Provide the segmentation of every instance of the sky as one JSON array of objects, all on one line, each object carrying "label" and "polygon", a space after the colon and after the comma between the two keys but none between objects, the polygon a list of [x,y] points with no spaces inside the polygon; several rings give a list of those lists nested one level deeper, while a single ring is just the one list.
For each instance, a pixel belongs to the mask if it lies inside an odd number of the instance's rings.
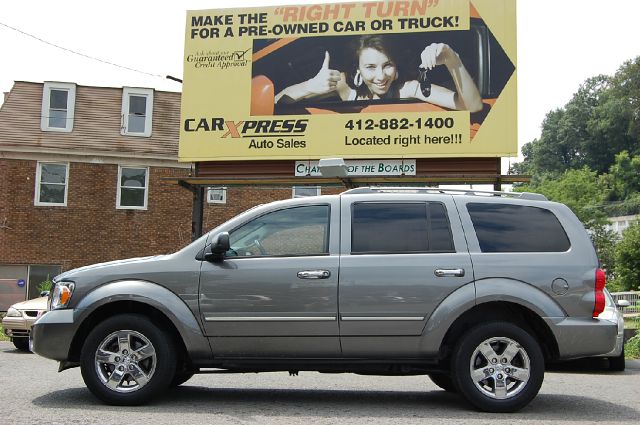
[{"label": "sky", "polygon": [[[331,1],[281,0],[188,0],[168,2],[153,0],[113,0],[104,3],[72,0],[23,0],[0,2],[0,92],[10,91],[14,81],[53,81],[74,82],[80,85],[152,87],[158,90],[181,91],[180,83],[165,79],[166,74],[182,79],[186,11],[232,7],[256,7],[289,4],[326,3]],[[517,0],[518,147],[539,137],[541,124],[547,112],[565,105],[586,79],[599,74],[613,75],[624,62],[640,55],[640,0]],[[95,58],[91,59],[57,48],[15,30],[24,32],[52,44]],[[504,160],[507,164],[522,159],[512,158]]]}]

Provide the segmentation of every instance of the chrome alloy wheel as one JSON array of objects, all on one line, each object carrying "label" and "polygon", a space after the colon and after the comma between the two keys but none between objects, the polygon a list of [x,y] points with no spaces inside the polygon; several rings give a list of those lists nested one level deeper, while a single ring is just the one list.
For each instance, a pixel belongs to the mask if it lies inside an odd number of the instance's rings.
[{"label": "chrome alloy wheel", "polygon": [[530,377],[530,359],[523,347],[518,342],[506,337],[492,337],[482,342],[474,351],[470,361],[470,374],[475,386],[482,393],[491,398],[501,400],[512,398],[526,387]]},{"label": "chrome alloy wheel", "polygon": [[119,330],[108,335],[99,345],[95,353],[95,370],[101,382],[111,390],[121,393],[127,393],[137,391],[146,385],[154,374],[157,363],[156,351],[150,340],[141,333],[131,330]]}]

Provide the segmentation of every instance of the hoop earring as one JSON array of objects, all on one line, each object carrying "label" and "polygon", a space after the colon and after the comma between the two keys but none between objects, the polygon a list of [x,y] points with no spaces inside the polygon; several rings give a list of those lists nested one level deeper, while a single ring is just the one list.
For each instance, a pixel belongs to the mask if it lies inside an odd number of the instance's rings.
[{"label": "hoop earring", "polygon": [[363,81],[362,75],[361,74],[359,70],[358,70],[355,75],[353,81],[355,87],[359,87],[362,85]]}]

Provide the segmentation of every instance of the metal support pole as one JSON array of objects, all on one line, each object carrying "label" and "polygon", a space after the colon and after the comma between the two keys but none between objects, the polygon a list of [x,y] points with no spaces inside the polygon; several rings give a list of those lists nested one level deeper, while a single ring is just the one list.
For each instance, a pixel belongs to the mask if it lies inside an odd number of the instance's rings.
[{"label": "metal support pole", "polygon": [[192,222],[192,241],[198,239],[203,233],[203,216],[204,194],[204,187],[197,186],[193,192]]}]

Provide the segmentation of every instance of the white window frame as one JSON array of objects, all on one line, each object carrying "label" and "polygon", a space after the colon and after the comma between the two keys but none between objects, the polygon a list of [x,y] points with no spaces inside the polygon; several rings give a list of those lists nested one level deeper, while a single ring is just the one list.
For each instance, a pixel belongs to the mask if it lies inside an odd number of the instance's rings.
[{"label": "white window frame", "polygon": [[[321,195],[321,187],[319,186],[293,186],[292,189],[292,198],[299,198],[311,196],[317,196]],[[299,195],[296,193],[298,189],[315,189],[316,191],[315,195]]]},{"label": "white window frame", "polygon": [[[210,187],[208,188],[207,189],[207,203],[210,204],[226,204],[227,192],[227,187]],[[213,199],[212,197],[212,193],[216,191],[221,192],[222,194],[222,199]]]},{"label": "white window frame", "polygon": [[[121,135],[144,137],[150,137],[152,132],[152,119],[154,90],[149,88],[143,88],[123,87],[121,119]],[[144,132],[131,132],[128,130],[130,98],[132,96],[146,97],[145,120],[145,125]]]},{"label": "white window frame", "polygon": [[[133,210],[147,210],[148,206],[149,182],[149,167],[144,166],[126,165],[118,165],[117,187],[116,204],[116,209]],[[145,171],[144,202],[144,206],[121,206],[121,190],[123,187],[121,186],[122,170],[123,168],[144,169]],[[135,187],[135,189],[140,189],[139,187]],[[124,188],[128,188],[125,185]]]},{"label": "white window frame", "polygon": [[[69,169],[70,167],[68,162],[38,161],[37,164],[35,183],[34,206],[60,206],[67,207],[69,180]],[[50,164],[63,165],[66,167],[65,180],[64,200],[62,203],[44,202],[40,201],[40,189],[42,170],[42,164]],[[60,184],[58,183],[52,183],[44,182],[47,184]]]},{"label": "white window frame", "polygon": [[[41,130],[51,132],[71,132],[73,129],[75,110],[76,86],[74,83],[45,82],[43,86],[43,91],[41,113]],[[51,90],[68,91],[67,102],[67,116],[64,129],[63,127],[53,127],[49,126]]]}]

